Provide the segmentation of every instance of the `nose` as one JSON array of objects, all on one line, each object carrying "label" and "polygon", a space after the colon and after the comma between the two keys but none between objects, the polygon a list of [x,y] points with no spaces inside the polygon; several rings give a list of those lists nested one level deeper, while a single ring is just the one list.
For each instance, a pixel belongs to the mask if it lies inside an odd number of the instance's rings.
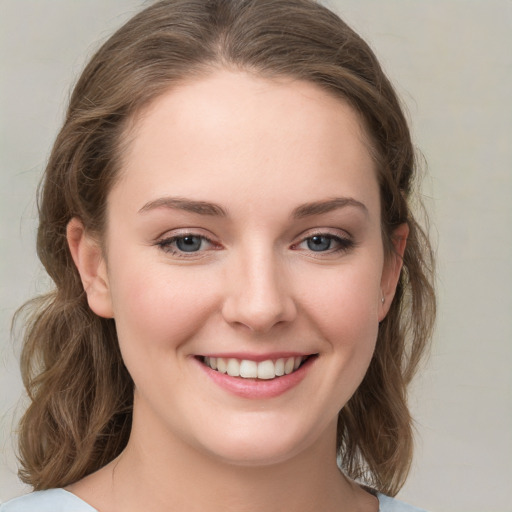
[{"label": "nose", "polygon": [[240,256],[236,264],[230,267],[225,298],[222,309],[222,313],[225,320],[232,325],[241,325],[256,333],[267,333],[278,324],[283,325],[292,321],[296,316],[297,310],[287,272],[277,264],[275,257],[270,252]]}]

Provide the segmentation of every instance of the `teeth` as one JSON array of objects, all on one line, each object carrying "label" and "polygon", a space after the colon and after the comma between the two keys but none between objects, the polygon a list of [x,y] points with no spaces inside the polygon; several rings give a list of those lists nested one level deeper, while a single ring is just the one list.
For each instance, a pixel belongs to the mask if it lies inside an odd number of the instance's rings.
[{"label": "teeth", "polygon": [[240,375],[240,364],[238,360],[237,359],[229,358],[227,364],[227,374],[234,377]]},{"label": "teeth", "polygon": [[273,360],[266,360],[258,363],[258,378],[267,380],[275,378],[275,366]]},{"label": "teeth", "polygon": [[276,376],[281,376],[285,374],[285,361],[282,357],[281,359],[278,359],[275,363],[275,372]]},{"label": "teeth", "polygon": [[255,361],[245,360],[240,361],[240,370],[239,375],[244,378],[258,378],[258,365]]},{"label": "teeth", "polygon": [[294,359],[293,357],[289,357],[285,362],[284,368],[285,374],[289,374],[293,371],[294,365]]},{"label": "teeth", "polygon": [[226,373],[227,371],[227,363],[225,359],[223,358],[217,358],[217,362],[216,360],[217,366],[217,371],[219,371],[221,373]]},{"label": "teeth", "polygon": [[204,357],[204,363],[211,368],[221,373],[226,373],[232,377],[253,378],[268,380],[285,375],[287,375],[298,369],[301,363],[307,358],[301,356],[297,357],[282,358],[275,360],[267,360],[259,362],[248,360],[239,360],[234,358],[208,357]]}]

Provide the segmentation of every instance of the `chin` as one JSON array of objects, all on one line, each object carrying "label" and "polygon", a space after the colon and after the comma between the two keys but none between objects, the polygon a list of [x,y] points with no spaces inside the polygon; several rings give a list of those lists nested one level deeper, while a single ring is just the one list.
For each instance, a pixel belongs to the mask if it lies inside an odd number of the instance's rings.
[{"label": "chin", "polygon": [[283,428],[284,421],[271,421],[267,418],[265,423],[257,423],[251,428],[241,425],[237,429],[229,428],[225,436],[216,436],[217,439],[209,438],[209,448],[203,444],[203,448],[207,450],[211,456],[227,464],[244,467],[260,467],[284,463],[297,457],[306,452],[314,446],[319,444],[329,435],[325,432],[319,432],[298,427],[287,429]]},{"label": "chin", "polygon": [[284,463],[295,458],[301,451],[297,446],[284,446],[280,445],[272,446],[264,446],[264,447],[249,442],[244,444],[238,444],[227,447],[223,450],[216,450],[216,452],[210,452],[215,458],[225,464],[242,467],[264,467]]}]

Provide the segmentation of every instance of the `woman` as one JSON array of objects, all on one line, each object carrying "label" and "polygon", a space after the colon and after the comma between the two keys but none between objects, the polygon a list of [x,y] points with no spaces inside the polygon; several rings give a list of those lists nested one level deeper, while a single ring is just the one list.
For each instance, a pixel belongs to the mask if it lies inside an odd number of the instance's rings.
[{"label": "woman", "polygon": [[150,511],[241,510],[349,511],[414,510],[391,498],[404,483],[412,456],[411,421],[405,393],[431,333],[434,309],[429,243],[408,207],[416,165],[408,128],[394,92],[369,47],[333,13],[310,0],[164,0],[142,11],[110,38],[89,63],[75,87],[64,124],[50,157],[41,193],[38,252],[56,287],[54,293],[32,302],[21,365],[31,403],[20,425],[21,478],[39,492],[7,503],[2,510]]}]

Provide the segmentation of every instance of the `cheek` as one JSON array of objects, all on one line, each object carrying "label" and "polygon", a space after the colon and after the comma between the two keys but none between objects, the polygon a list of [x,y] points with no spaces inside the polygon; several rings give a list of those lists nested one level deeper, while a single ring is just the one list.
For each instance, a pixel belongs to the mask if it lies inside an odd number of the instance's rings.
[{"label": "cheek", "polygon": [[366,373],[374,352],[378,331],[378,301],[380,286],[380,278],[379,267],[373,263],[371,259],[365,260],[369,263],[364,265],[362,259],[334,268],[324,267],[320,273],[316,269],[313,276],[303,271],[300,283],[303,297],[308,297],[302,302],[303,316],[307,324],[303,322],[302,326],[313,326],[323,341],[321,354],[324,358],[325,369],[316,389],[317,395],[327,397],[330,413],[325,417],[334,417],[345,405],[359,386]]},{"label": "cheek", "polygon": [[189,269],[172,269],[163,265],[146,265],[134,264],[131,268],[135,270],[131,272],[127,260],[121,271],[114,273],[111,286],[115,321],[122,350],[127,351],[148,352],[175,349],[192,336],[212,310],[215,299],[206,286],[204,279],[200,272],[194,272]]},{"label": "cheek", "polygon": [[378,301],[380,290],[380,277],[379,266],[368,259],[368,264],[363,265],[360,259],[357,264],[345,266],[316,274],[314,279],[303,280],[304,290],[310,290],[308,304],[304,303],[304,308],[311,324],[316,326],[321,336],[327,343],[327,354],[334,370],[325,383],[326,387],[337,390],[336,397],[340,400],[336,404],[339,410],[355,391],[364,377],[374,352],[378,331]]},{"label": "cheek", "polygon": [[304,272],[302,280],[302,295],[307,298],[304,303],[305,308],[314,318],[314,323],[321,328],[325,337],[338,343],[350,345],[356,342],[360,338],[364,338],[375,333],[378,325],[380,282],[380,274],[375,265],[348,265],[342,268],[334,269],[308,277]]}]

